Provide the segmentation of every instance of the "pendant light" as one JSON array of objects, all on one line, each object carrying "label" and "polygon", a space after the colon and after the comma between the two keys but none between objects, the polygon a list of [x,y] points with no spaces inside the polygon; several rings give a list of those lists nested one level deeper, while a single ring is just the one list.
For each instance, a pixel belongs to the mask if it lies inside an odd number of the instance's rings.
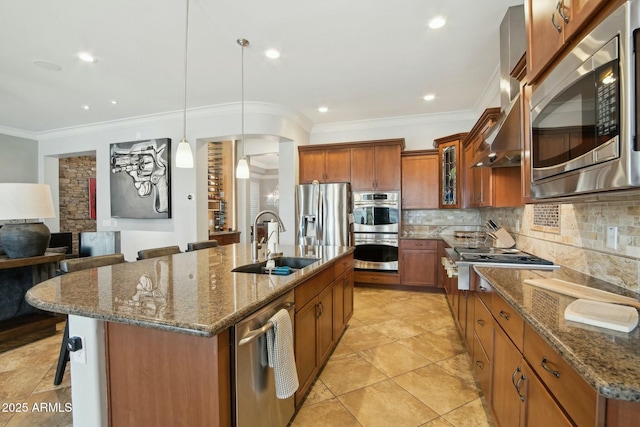
[{"label": "pendant light", "polygon": [[193,168],[193,156],[191,148],[186,136],[186,124],[187,102],[187,68],[188,44],[189,0],[187,0],[186,5],[185,41],[184,68],[184,98],[183,121],[183,137],[177,148],[176,157],[176,167],[181,168]]},{"label": "pendant light", "polygon": [[245,46],[249,45],[249,41],[242,38],[237,40],[237,43],[241,46],[242,54],[241,82],[241,115],[242,115],[241,119],[242,137],[241,141],[242,149],[242,156],[239,161],[236,168],[236,178],[241,179],[248,179],[250,175],[249,167],[244,151],[245,138],[244,133],[244,50]]}]

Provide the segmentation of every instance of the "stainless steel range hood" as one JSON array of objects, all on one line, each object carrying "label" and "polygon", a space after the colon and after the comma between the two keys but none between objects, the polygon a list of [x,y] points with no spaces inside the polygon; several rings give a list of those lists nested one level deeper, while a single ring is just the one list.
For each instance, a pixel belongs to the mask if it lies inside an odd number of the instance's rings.
[{"label": "stainless steel range hood", "polygon": [[500,119],[485,138],[485,142],[490,146],[489,150],[473,160],[475,167],[504,167],[519,166],[522,153],[522,142],[520,92],[520,82],[514,78],[510,74],[516,64],[524,54],[526,49],[526,40],[524,16],[524,5],[510,7],[500,25],[500,83],[502,115]]}]

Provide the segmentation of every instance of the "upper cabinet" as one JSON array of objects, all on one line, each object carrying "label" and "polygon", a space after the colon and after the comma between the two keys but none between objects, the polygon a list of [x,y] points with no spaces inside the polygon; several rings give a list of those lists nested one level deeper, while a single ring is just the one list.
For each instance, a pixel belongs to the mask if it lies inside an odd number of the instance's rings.
[{"label": "upper cabinet", "polygon": [[401,184],[401,172],[400,158],[401,152],[404,148],[404,139],[392,139],[388,140],[364,141],[358,142],[302,146],[298,147],[299,153],[299,183],[311,183],[315,180],[322,182],[351,182],[352,191],[373,190],[377,191],[400,190]]},{"label": "upper cabinet", "polygon": [[351,149],[351,183],[353,191],[363,191],[372,190],[377,191],[400,190],[401,186],[400,159],[401,151],[405,140],[392,140],[383,142],[373,142],[369,145]]},{"label": "upper cabinet", "polygon": [[464,207],[461,189],[461,183],[464,178],[462,165],[461,142],[466,136],[466,133],[459,133],[434,140],[434,146],[437,147],[439,155],[439,208],[453,208],[455,209]]},{"label": "upper cabinet", "polygon": [[535,81],[556,56],[560,54],[564,48],[580,30],[584,28],[590,18],[601,8],[609,3],[619,3],[605,0],[526,0],[525,8],[528,36],[527,60],[528,68],[528,78],[530,82]]},{"label": "upper cabinet", "polygon": [[402,154],[401,162],[402,168],[402,187],[401,192],[403,209],[437,209],[439,206],[439,198],[438,185],[439,183],[438,150],[420,150],[418,151],[407,151]]},{"label": "upper cabinet", "polygon": [[300,183],[311,183],[315,180],[322,182],[350,182],[351,176],[351,153],[349,148],[341,148],[337,147],[327,148],[319,148],[315,146],[301,146],[299,149],[299,162]]}]

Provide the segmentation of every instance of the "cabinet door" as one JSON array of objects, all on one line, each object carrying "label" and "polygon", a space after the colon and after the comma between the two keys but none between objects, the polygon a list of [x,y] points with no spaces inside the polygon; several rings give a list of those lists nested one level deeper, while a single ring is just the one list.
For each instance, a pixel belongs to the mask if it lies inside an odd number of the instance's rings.
[{"label": "cabinet door", "polygon": [[559,14],[557,8],[558,0],[527,0],[526,5],[527,9],[528,29],[528,43],[527,56],[528,78],[532,79],[539,74],[545,68],[561,49],[564,42],[564,33],[565,31],[563,18]]},{"label": "cabinet door", "polygon": [[397,190],[401,190],[401,163],[400,159],[401,149],[400,145],[392,145],[388,146],[379,146],[375,147],[374,164],[375,189],[380,191]]},{"label": "cabinet door", "polygon": [[537,377],[527,363],[522,363],[523,374],[525,379],[521,390],[525,396],[524,421],[524,426],[529,427],[545,427],[552,426],[556,427],[571,426],[573,425],[538,378]]},{"label": "cabinet door", "polygon": [[341,149],[332,149],[326,150],[325,161],[325,182],[350,182],[351,178],[351,150],[347,148]]},{"label": "cabinet door", "polygon": [[320,293],[318,297],[317,310],[317,358],[318,366],[321,366],[328,355],[331,349],[333,341],[333,286],[328,286],[324,291]]},{"label": "cabinet door", "polygon": [[351,148],[351,186],[353,191],[374,190],[374,172],[373,168],[374,160],[374,149],[371,147],[365,147],[361,148]]},{"label": "cabinet door", "polygon": [[295,358],[300,387],[296,393],[296,405],[301,401],[312,382],[316,373],[317,359],[317,354],[316,311],[317,304],[314,299],[301,309],[295,315]]},{"label": "cabinet door", "polygon": [[333,340],[337,340],[343,332],[345,324],[344,321],[344,278],[346,277],[346,273],[337,278],[332,286],[333,290],[332,312],[333,318]]},{"label": "cabinet door", "polygon": [[311,183],[314,179],[324,183],[325,177],[325,150],[314,150],[310,151],[299,151],[299,173],[300,183]]},{"label": "cabinet door", "polygon": [[582,28],[584,27],[590,17],[600,8],[606,4],[608,0],[563,0],[564,8],[569,17],[569,22],[565,24],[566,29],[565,40],[573,35]]},{"label": "cabinet door", "polygon": [[400,248],[400,280],[402,285],[409,285],[437,287],[437,254],[436,250],[409,250]]},{"label": "cabinet door", "polygon": [[476,176],[479,172],[479,168],[473,168],[474,147],[475,143],[468,143],[463,150],[463,166],[465,170],[463,189],[463,202],[465,207],[475,207],[475,194],[476,186],[474,182],[477,178]]},{"label": "cabinet door", "polygon": [[438,145],[439,155],[439,208],[461,208],[464,201],[460,194],[461,184],[460,180],[465,178],[461,172],[461,163],[460,142],[458,139],[450,142],[444,143]]},{"label": "cabinet door", "polygon": [[352,316],[354,308],[354,273],[353,269],[349,269],[345,274],[343,281],[343,286],[344,296],[343,300],[344,304],[344,324],[346,325]]},{"label": "cabinet door", "polygon": [[523,403],[521,399],[523,388],[522,355],[512,343],[500,327],[495,327],[494,334],[493,368],[492,383],[492,399],[494,414],[500,426],[518,426],[520,423],[520,414]]},{"label": "cabinet door", "polygon": [[401,181],[402,208],[407,209],[438,209],[438,156],[435,151],[433,154],[401,157],[401,173],[402,177]]}]

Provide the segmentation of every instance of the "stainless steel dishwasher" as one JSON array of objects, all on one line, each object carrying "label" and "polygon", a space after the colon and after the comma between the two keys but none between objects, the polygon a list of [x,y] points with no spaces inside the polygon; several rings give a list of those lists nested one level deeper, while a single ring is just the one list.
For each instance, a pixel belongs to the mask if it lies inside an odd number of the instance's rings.
[{"label": "stainless steel dishwasher", "polygon": [[294,413],[294,397],[279,400],[276,396],[274,370],[268,366],[266,332],[272,327],[268,321],[276,312],[283,308],[288,310],[294,329],[294,291],[287,293],[234,326],[234,359],[235,425],[240,426],[263,426],[268,427],[287,426]]}]

